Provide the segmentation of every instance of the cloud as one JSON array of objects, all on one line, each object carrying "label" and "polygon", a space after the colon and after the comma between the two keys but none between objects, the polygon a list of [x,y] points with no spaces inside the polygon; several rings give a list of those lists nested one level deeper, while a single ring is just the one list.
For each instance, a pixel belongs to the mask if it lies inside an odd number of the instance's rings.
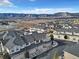
[{"label": "cloud", "polygon": [[14,4],[8,0],[0,0],[0,6],[8,6],[9,7],[14,6]]},{"label": "cloud", "polygon": [[[26,9],[21,11],[21,12],[29,14],[29,13],[32,14],[51,14],[59,12],[76,12],[76,10],[75,10],[71,8],[35,8],[33,9]],[[78,12],[79,11],[77,11],[77,12]]]},{"label": "cloud", "polygon": [[75,13],[79,12],[79,10],[71,8],[34,8],[30,9],[28,8],[24,9],[20,9],[14,8],[15,9],[10,9],[6,10],[6,12],[5,11],[5,9],[0,9],[0,13],[4,13],[5,12],[6,13],[19,13],[32,14],[53,14],[59,12],[66,12]]}]

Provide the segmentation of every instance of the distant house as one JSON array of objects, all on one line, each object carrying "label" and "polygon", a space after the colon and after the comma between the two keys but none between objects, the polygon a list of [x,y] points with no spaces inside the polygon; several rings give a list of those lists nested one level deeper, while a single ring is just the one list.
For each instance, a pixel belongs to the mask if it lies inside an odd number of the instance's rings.
[{"label": "distant house", "polygon": [[[59,29],[55,29],[54,33],[53,31],[54,38],[62,40],[72,41],[73,42],[79,42],[79,29],[73,29],[75,28],[67,29],[61,28]],[[64,37],[66,34],[68,38],[66,40]]]}]

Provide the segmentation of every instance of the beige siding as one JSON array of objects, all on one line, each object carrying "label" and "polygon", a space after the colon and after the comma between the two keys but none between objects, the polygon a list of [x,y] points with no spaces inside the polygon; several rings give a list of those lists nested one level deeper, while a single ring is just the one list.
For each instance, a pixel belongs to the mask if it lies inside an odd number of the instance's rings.
[{"label": "beige siding", "polygon": [[79,59],[79,57],[78,57],[67,52],[64,52],[64,59]]},{"label": "beige siding", "polygon": [[53,34],[55,39],[65,40],[74,42],[78,42],[79,40],[79,36],[68,35],[68,39],[64,39],[64,36],[66,35],[57,34]]}]

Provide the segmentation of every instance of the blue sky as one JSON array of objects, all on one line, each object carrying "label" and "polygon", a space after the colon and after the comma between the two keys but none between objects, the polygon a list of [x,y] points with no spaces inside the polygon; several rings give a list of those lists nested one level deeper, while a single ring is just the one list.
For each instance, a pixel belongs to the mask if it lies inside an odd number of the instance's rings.
[{"label": "blue sky", "polygon": [[58,12],[79,12],[79,6],[78,8],[79,4],[79,0],[0,0],[0,13],[31,13],[42,14],[46,13],[47,14],[52,14]]}]

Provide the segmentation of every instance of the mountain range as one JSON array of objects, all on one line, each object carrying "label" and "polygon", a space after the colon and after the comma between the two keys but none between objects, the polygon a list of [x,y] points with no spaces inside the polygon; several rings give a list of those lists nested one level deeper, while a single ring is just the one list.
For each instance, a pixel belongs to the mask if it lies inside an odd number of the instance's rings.
[{"label": "mountain range", "polygon": [[59,13],[49,14],[28,14],[16,13],[0,13],[0,19],[18,19],[31,18],[79,18],[79,13],[75,13],[63,12],[57,12]]}]

